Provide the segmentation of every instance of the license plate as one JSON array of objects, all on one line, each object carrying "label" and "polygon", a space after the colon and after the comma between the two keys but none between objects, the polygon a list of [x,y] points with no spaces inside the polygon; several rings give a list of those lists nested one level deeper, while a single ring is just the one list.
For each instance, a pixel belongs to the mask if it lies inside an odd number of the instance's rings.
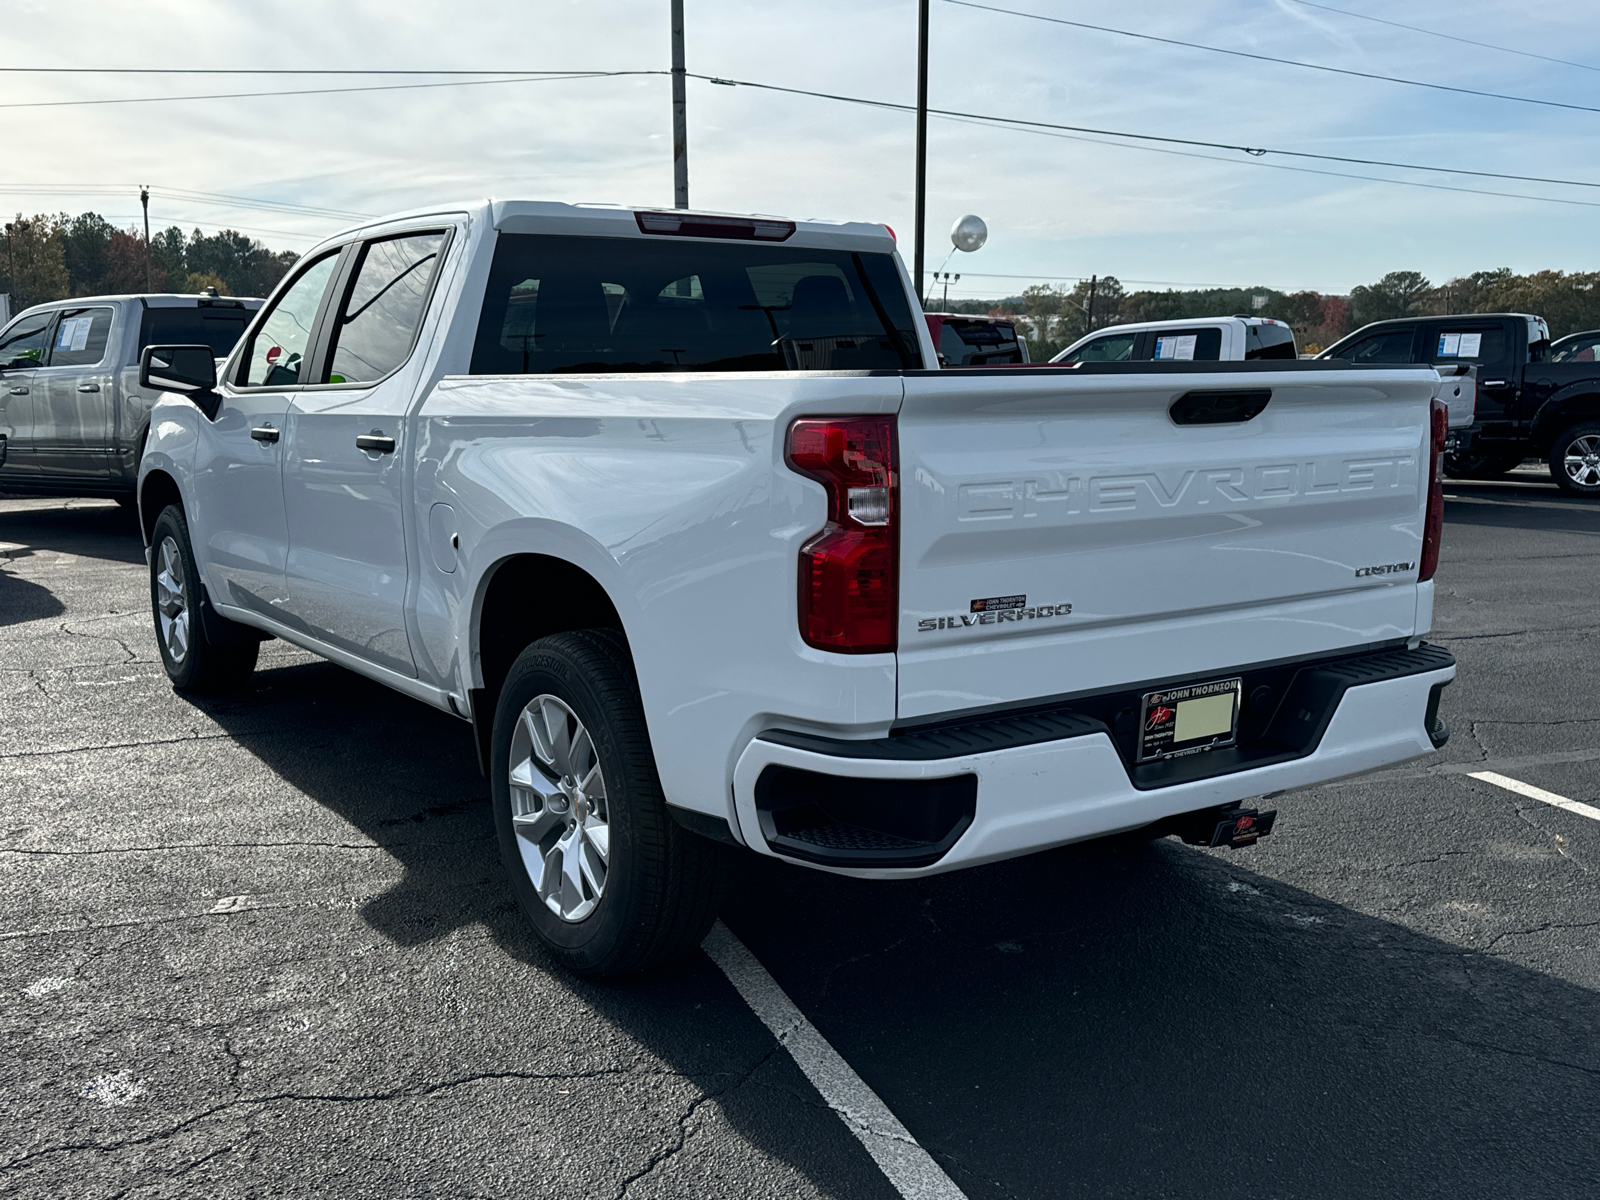
[{"label": "license plate", "polygon": [[1237,725],[1242,693],[1242,678],[1236,677],[1148,693],[1142,698],[1137,762],[1145,762],[1181,756],[1233,745],[1237,736]]}]

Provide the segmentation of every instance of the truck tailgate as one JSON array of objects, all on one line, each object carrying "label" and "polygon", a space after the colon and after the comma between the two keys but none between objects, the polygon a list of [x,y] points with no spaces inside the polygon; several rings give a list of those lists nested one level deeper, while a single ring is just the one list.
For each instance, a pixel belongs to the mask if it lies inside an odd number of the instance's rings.
[{"label": "truck tailgate", "polygon": [[[1412,636],[1417,629],[1420,556],[1428,475],[1428,415],[1438,378],[1427,368],[1337,369],[1304,366],[1272,371],[1156,368],[1136,373],[1003,372],[910,375],[899,421],[901,516],[898,717],[902,720],[1153,681],[1167,681]],[[1242,391],[1267,404],[1247,421],[1211,396]],[[1221,422],[1180,424],[1174,415],[1207,417]]]}]

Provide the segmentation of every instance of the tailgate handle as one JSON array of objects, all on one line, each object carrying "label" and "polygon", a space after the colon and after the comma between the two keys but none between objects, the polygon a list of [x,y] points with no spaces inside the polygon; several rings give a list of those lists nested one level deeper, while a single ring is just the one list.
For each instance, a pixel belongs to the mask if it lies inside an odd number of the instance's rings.
[{"label": "tailgate handle", "polygon": [[1270,388],[1226,391],[1192,391],[1181,396],[1170,408],[1169,414],[1176,425],[1190,425],[1244,423],[1259,415],[1267,406],[1272,394]]}]

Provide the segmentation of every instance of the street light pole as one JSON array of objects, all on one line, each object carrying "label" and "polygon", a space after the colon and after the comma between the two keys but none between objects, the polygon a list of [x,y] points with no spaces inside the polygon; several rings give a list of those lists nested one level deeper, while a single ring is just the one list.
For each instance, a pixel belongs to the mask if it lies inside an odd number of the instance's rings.
[{"label": "street light pole", "polygon": [[675,209],[689,208],[688,185],[686,111],[686,68],[685,61],[683,0],[671,0],[672,48],[672,84],[673,100]]},{"label": "street light pole", "polygon": [[914,247],[914,286],[921,304],[924,295],[923,284],[925,238],[927,109],[928,105],[928,42],[929,0],[919,0],[918,17],[918,70]]},{"label": "street light pole", "polygon": [[140,198],[143,211],[144,227],[144,250],[146,281],[146,291],[150,292],[152,288],[150,228],[149,221],[149,192],[147,187],[141,186]]}]

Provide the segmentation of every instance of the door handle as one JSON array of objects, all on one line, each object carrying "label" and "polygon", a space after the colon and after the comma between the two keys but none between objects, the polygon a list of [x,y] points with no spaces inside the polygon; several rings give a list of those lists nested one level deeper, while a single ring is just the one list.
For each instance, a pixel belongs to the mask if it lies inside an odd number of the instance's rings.
[{"label": "door handle", "polygon": [[395,439],[384,435],[381,430],[375,429],[370,434],[357,436],[355,440],[356,447],[360,450],[368,452],[376,452],[382,454],[392,453],[396,448]]},{"label": "door handle", "polygon": [[277,443],[280,435],[277,429],[269,424],[262,427],[253,428],[250,432],[251,438],[263,443]]},{"label": "door handle", "polygon": [[29,388],[25,387],[11,387],[8,394],[15,395],[25,395],[29,394]]},{"label": "door handle", "polygon": [[76,390],[81,393],[98,393],[100,390],[100,385],[91,383],[89,384],[79,384]]}]

